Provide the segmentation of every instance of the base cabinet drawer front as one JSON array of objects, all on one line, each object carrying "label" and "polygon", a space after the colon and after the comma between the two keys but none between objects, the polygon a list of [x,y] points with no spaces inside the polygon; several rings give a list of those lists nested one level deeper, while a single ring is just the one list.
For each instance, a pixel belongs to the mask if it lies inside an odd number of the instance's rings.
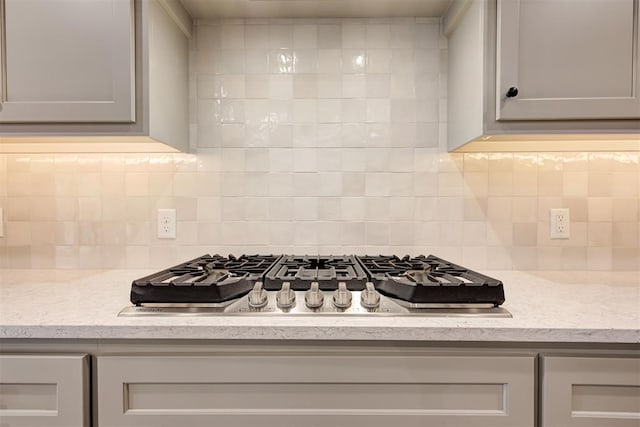
[{"label": "base cabinet drawer front", "polygon": [[542,397],[541,406],[543,427],[640,427],[640,358],[612,358],[564,357],[544,356],[541,361]]},{"label": "base cabinet drawer front", "polygon": [[97,359],[98,417],[100,427],[130,427],[188,425],[193,427],[217,425],[228,427],[271,426],[344,427],[380,427],[469,426],[473,427],[534,426],[534,400],[535,356],[380,356],[104,356]]},{"label": "base cabinet drawer front", "polygon": [[88,427],[90,423],[89,398],[89,358],[85,355],[0,355],[0,426],[21,427]]}]

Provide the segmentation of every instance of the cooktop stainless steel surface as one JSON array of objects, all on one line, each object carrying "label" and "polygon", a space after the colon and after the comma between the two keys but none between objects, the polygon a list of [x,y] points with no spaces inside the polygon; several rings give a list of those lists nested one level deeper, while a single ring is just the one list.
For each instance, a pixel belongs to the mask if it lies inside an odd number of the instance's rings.
[{"label": "cooktop stainless steel surface", "polygon": [[134,281],[131,290],[131,301],[134,305],[123,309],[118,316],[226,316],[230,315],[289,316],[413,316],[446,317],[511,317],[510,313],[499,306],[505,301],[502,282],[436,257],[358,256],[351,255],[329,256],[266,255],[220,256],[204,255],[193,260]]}]

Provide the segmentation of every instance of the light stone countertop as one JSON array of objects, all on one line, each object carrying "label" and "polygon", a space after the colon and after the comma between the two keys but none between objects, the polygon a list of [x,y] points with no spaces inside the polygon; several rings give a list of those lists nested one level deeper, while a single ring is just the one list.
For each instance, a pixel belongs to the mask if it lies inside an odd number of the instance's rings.
[{"label": "light stone countertop", "polygon": [[143,270],[0,270],[0,338],[48,339],[173,339],[322,340],[369,340],[525,342],[602,343],[640,343],[640,272],[541,272],[491,271],[482,272],[504,281],[506,301],[503,307],[512,312],[513,318],[379,317],[274,317],[246,316],[224,317],[117,317],[117,313],[129,303],[130,283],[154,271]]}]

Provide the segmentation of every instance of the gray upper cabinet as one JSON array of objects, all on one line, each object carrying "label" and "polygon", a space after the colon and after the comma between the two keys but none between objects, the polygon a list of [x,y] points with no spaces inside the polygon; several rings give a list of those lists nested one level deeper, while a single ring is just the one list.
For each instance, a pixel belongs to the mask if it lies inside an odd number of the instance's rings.
[{"label": "gray upper cabinet", "polygon": [[497,0],[497,18],[496,119],[501,120],[529,120],[608,119],[640,118],[640,76],[636,59],[640,37],[637,27],[638,14],[633,12],[638,3],[633,0]]},{"label": "gray upper cabinet", "polygon": [[135,118],[135,94],[134,7],[133,0],[3,0],[1,73],[2,79],[2,101],[0,113],[0,123],[60,122],[133,122]]},{"label": "gray upper cabinet", "polygon": [[188,87],[188,53],[192,19],[178,0],[0,0],[4,10],[2,50],[2,101],[0,115],[0,153],[67,152],[164,152],[189,151]]},{"label": "gray upper cabinet", "polygon": [[444,19],[444,33],[448,36],[447,103],[447,137],[449,150],[462,152],[485,151],[615,151],[640,150],[640,37],[638,29],[640,0],[453,0]]}]

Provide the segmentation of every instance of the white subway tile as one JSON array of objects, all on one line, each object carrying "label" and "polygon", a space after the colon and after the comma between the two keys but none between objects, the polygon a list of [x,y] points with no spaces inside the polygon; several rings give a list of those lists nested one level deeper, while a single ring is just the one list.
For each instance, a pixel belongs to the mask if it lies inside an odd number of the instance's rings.
[{"label": "white subway tile", "polygon": [[338,49],[318,49],[318,72],[321,74],[337,74],[342,73],[342,51]]},{"label": "white subway tile", "polygon": [[390,197],[380,197],[370,196],[365,198],[365,221],[390,221]]},{"label": "white subway tile", "polygon": [[245,25],[230,25],[222,24],[220,30],[220,47],[223,49],[245,49]]},{"label": "white subway tile", "polygon": [[344,197],[340,199],[341,203],[341,219],[345,221],[360,221],[364,220],[365,216],[365,199],[362,197]]},{"label": "white subway tile", "polygon": [[361,173],[348,172],[342,174],[342,196],[364,196],[365,188],[365,175]]},{"label": "white subway tile", "polygon": [[318,171],[327,172],[342,172],[342,162],[341,149],[337,148],[324,148],[317,151],[317,167]]},{"label": "white subway tile", "polygon": [[318,73],[318,51],[315,49],[301,49],[297,48],[294,52],[294,60],[293,71],[296,73]]},{"label": "white subway tile", "polygon": [[364,73],[367,67],[367,56],[364,49],[342,49],[342,69],[343,73],[351,74],[354,73]]},{"label": "white subway tile", "polygon": [[391,232],[389,224],[385,222],[365,222],[365,243],[368,245],[388,245]]},{"label": "white subway tile", "polygon": [[269,44],[269,25],[244,25],[245,31],[245,45],[246,49],[264,49],[268,48]]},{"label": "white subway tile", "polygon": [[269,98],[274,99],[285,100],[293,98],[293,77],[289,75],[271,75],[269,78]]},{"label": "white subway tile", "polygon": [[322,99],[323,98],[342,98],[342,78],[340,75],[328,74],[319,74],[317,77],[317,97]]},{"label": "white subway tile", "polygon": [[294,158],[293,167],[293,171],[298,172],[313,172],[317,170],[317,157],[315,149],[301,149],[295,148],[293,151]]},{"label": "white subway tile", "polygon": [[295,48],[317,48],[318,44],[318,26],[315,24],[294,24],[293,29],[293,44]]},{"label": "white subway tile", "polygon": [[366,76],[363,74],[347,74],[342,77],[342,96],[345,98],[365,98],[367,93],[366,88]]},{"label": "white subway tile", "polygon": [[342,103],[340,99],[319,99],[317,102],[317,115],[318,123],[340,123],[342,120]]},{"label": "white subway tile", "polygon": [[386,98],[390,97],[390,74],[366,74],[366,98]]},{"label": "white subway tile", "polygon": [[293,25],[269,25],[268,32],[268,37],[269,47],[273,49],[289,48],[293,47]]},{"label": "white subway tile", "polygon": [[294,54],[292,49],[283,49],[279,49],[273,50],[269,52],[269,69],[270,73],[286,73],[286,74],[294,72]]},{"label": "white subway tile", "polygon": [[369,48],[389,48],[391,38],[390,27],[387,23],[383,24],[368,24],[366,27],[366,46]]},{"label": "white subway tile", "polygon": [[342,139],[343,127],[342,122],[333,122],[331,123],[319,123],[317,127],[317,133],[316,146],[322,148],[333,148],[342,147]]},{"label": "white subway tile", "polygon": [[362,99],[342,99],[342,123],[361,123],[365,121],[366,117],[366,100]]},{"label": "white subway tile", "polygon": [[318,220],[318,197],[294,197],[294,208],[293,212],[294,216],[294,220],[299,221],[311,221]]},{"label": "white subway tile", "polygon": [[340,237],[342,245],[351,245],[355,246],[364,244],[365,238],[365,223],[361,222],[347,222],[342,224]]},{"label": "white subway tile", "polygon": [[388,123],[391,117],[390,106],[390,99],[367,99],[366,110],[366,122],[373,122]]},{"label": "white subway tile", "polygon": [[318,47],[321,49],[338,49],[342,47],[342,33],[340,24],[319,23],[318,28]]},{"label": "white subway tile", "polygon": [[[366,49],[366,72],[373,74],[390,74],[392,67],[392,51],[388,49]],[[359,65],[360,59],[359,57],[354,57],[351,59],[352,63],[352,69],[356,72],[356,65]],[[393,70],[402,69],[397,67],[393,63]]]},{"label": "white subway tile", "polygon": [[[341,202],[340,198],[336,197],[320,197],[318,204],[318,219],[321,221],[339,221],[341,217]],[[331,244],[330,237],[323,240],[325,244]]]},{"label": "white subway tile", "polygon": [[366,47],[366,26],[362,23],[344,23],[342,26],[342,48],[362,48]]},{"label": "white subway tile", "polygon": [[215,52],[216,58],[213,65],[215,74],[241,74],[245,72],[245,51],[238,49],[222,49]]},{"label": "white subway tile", "polygon": [[314,99],[317,97],[318,89],[318,77],[314,74],[306,75],[294,75],[293,86],[293,92],[294,98],[307,98]]},{"label": "white subway tile", "polygon": [[293,219],[293,199],[289,197],[270,197],[266,198],[268,206],[267,208],[268,216],[269,220],[282,221],[287,221]]},{"label": "white subway tile", "polygon": [[391,48],[404,48],[402,49],[411,48],[414,46],[415,32],[415,23],[408,23],[393,23],[390,27],[390,44],[389,44]]},{"label": "white subway tile", "polygon": [[[412,221],[415,216],[415,199],[412,197],[392,197],[390,201],[390,221]],[[411,223],[409,229],[413,230],[415,224]],[[393,196],[397,196],[398,194],[393,193]]]}]

